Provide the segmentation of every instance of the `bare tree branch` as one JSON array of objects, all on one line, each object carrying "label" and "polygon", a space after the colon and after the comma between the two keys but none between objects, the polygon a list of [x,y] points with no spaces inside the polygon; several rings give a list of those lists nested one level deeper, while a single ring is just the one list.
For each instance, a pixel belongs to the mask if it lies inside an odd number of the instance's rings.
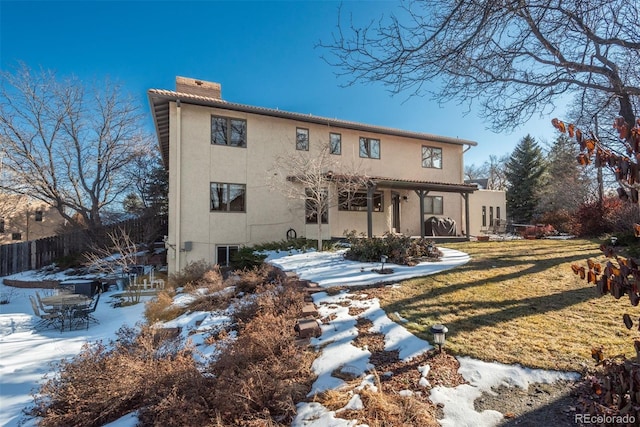
[{"label": "bare tree branch", "polygon": [[118,200],[128,185],[124,172],[136,158],[151,149],[150,138],[141,132],[141,114],[137,104],[121,94],[119,87],[107,82],[101,87],[87,87],[74,78],[61,81],[50,71],[33,72],[23,63],[14,74],[7,71],[0,72],[0,134],[5,154],[4,163],[5,175],[0,184],[0,190],[17,194],[23,194],[51,205],[70,223],[94,228],[101,225],[103,209]]},{"label": "bare tree branch", "polygon": [[577,95],[583,90],[597,91],[607,95],[601,99],[615,99],[621,114],[632,128],[635,118],[633,104],[640,96],[640,73],[637,66],[640,53],[640,7],[638,3],[624,0],[544,0],[524,1],[444,0],[424,1],[414,0],[406,3],[395,14],[363,27],[345,24],[341,18],[331,43],[320,43],[329,53],[324,60],[338,68],[338,74],[346,78],[348,86],[360,82],[383,82],[393,93],[406,92],[420,96],[429,94],[442,103],[454,100],[469,105],[478,101],[493,130],[509,129],[524,123],[533,116],[552,112],[559,95]]}]

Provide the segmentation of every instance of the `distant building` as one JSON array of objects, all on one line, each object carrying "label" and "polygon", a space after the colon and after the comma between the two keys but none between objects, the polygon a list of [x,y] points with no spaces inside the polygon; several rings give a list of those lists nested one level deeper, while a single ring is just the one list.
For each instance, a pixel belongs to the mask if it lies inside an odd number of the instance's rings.
[{"label": "distant building", "polygon": [[202,259],[224,265],[240,246],[280,240],[292,235],[317,238],[316,218],[310,218],[303,202],[295,203],[265,184],[277,157],[299,150],[313,155],[322,145],[331,144],[331,153],[347,167],[354,157],[364,165],[369,188],[363,188],[360,203],[341,204],[334,183],[327,189],[329,196],[338,202],[323,215],[323,239],[342,237],[346,229],[378,236],[388,232],[400,232],[407,235],[419,235],[425,231],[425,219],[435,216],[454,220],[457,225],[456,236],[465,237],[469,195],[478,187],[463,183],[463,151],[477,142],[455,138],[401,130],[229,102],[221,99],[221,84],[177,77],[176,90],[150,89],[148,94],[164,165],[169,171],[169,229],[167,239],[169,272],[179,271],[189,262]]},{"label": "distant building", "polygon": [[465,183],[478,185],[478,190],[469,196],[469,210],[470,214],[469,223],[469,235],[474,236],[500,231],[504,232],[507,221],[506,200],[506,192],[501,190],[487,190],[488,179],[478,179],[474,180],[465,180]]},{"label": "distant building", "polygon": [[14,243],[22,241],[35,240],[56,235],[61,228],[66,224],[65,220],[56,209],[45,203],[24,196],[0,194],[0,245]]}]

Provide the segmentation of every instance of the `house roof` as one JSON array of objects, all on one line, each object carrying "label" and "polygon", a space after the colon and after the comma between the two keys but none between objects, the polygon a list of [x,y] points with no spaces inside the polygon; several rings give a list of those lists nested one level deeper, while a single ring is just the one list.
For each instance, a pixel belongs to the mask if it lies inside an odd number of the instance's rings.
[{"label": "house roof", "polygon": [[413,180],[379,177],[369,177],[370,181],[379,187],[385,188],[411,190],[422,190],[446,192],[467,193],[472,193],[478,189],[477,185],[473,184],[446,183],[440,182]]},{"label": "house roof", "polygon": [[150,89],[147,93],[151,107],[162,156],[166,168],[169,169],[169,103],[178,101],[189,104],[211,107],[256,114],[336,127],[388,135],[413,138],[426,141],[438,142],[447,144],[477,146],[477,142],[469,140],[390,128],[317,116],[306,114],[289,112],[281,110],[228,102],[221,99],[186,93],[159,89]]},{"label": "house roof", "polygon": [[[332,173],[326,177],[336,182],[345,181],[349,181],[359,183],[363,185],[371,185],[378,188],[386,188],[400,190],[420,190],[445,192],[466,193],[474,193],[479,187],[475,184],[447,183],[441,182],[416,180],[373,176],[369,176],[334,174]],[[296,176],[289,176],[288,179],[295,180]]]}]

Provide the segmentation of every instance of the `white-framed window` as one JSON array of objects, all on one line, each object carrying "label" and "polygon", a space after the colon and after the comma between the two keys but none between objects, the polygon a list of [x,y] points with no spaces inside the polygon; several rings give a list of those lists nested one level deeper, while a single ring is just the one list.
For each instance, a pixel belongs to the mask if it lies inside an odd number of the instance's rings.
[{"label": "white-framed window", "polygon": [[236,245],[216,245],[216,263],[221,266],[229,266],[233,255],[238,252],[240,246]]},{"label": "white-framed window", "polygon": [[330,154],[339,155],[341,154],[341,134],[337,133],[330,133]]},{"label": "white-framed window", "polygon": [[424,199],[424,205],[425,213],[429,214],[438,215],[443,215],[443,196],[426,196]]},{"label": "white-framed window", "polygon": [[246,208],[246,184],[216,183],[212,182],[210,185],[210,211],[237,212],[245,212]]},{"label": "white-framed window", "polygon": [[296,128],[296,149],[299,150],[304,151],[308,151],[309,149],[309,129],[303,128]]},{"label": "white-framed window", "polygon": [[487,226],[487,211],[486,206],[482,206],[482,226],[485,227]]},{"label": "white-framed window", "polygon": [[[350,195],[346,194],[339,194],[339,202],[338,209],[344,211],[367,211],[367,192],[357,192]],[[384,203],[383,192],[377,190],[373,195],[373,212],[383,212],[384,208]]]},{"label": "white-framed window", "polygon": [[361,137],[359,139],[359,154],[361,158],[380,159],[380,140],[371,138]]},{"label": "white-framed window", "polygon": [[211,143],[217,145],[223,145],[246,148],[247,144],[247,124],[246,120],[226,117],[212,116],[211,119]]},{"label": "white-framed window", "polygon": [[422,168],[433,168],[442,169],[442,149],[437,147],[422,146]]}]

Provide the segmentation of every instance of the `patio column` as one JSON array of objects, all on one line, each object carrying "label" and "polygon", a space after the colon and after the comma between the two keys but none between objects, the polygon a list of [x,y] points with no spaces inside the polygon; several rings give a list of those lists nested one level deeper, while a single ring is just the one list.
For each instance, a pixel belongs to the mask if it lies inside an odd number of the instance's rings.
[{"label": "patio column", "polygon": [[373,236],[372,214],[373,210],[373,202],[374,192],[376,187],[375,184],[369,184],[367,187],[367,232],[368,238],[372,238]]},{"label": "patio column", "polygon": [[461,194],[465,201],[465,235],[468,239],[470,235],[469,230],[470,225],[469,210],[469,193],[461,193]]},{"label": "patio column", "polygon": [[424,199],[425,195],[429,192],[426,190],[421,189],[419,190],[415,190],[415,191],[419,198],[420,216],[420,223],[421,237],[424,238],[425,236],[425,230],[424,215],[425,211],[424,206]]}]

